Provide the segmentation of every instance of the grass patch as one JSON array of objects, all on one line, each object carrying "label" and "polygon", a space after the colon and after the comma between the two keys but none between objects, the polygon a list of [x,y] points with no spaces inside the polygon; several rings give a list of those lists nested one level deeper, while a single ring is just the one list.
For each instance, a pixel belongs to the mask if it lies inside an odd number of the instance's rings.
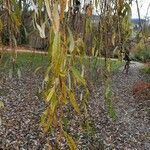
[{"label": "grass patch", "polygon": [[[17,56],[14,64],[14,68],[16,68],[13,70],[17,71],[18,69],[23,72],[24,71],[34,71],[36,68],[41,67],[45,70],[47,68],[48,64],[49,60],[48,62],[48,57],[47,55],[31,53],[17,53]],[[7,73],[13,68],[13,65],[12,54],[8,53],[4,53],[0,62],[0,72]]]},{"label": "grass patch", "polygon": [[[28,71],[33,72],[39,67],[41,67],[44,72],[48,66],[49,62],[48,55],[43,54],[27,53],[19,53],[18,51],[15,65],[16,73],[19,68],[22,71],[20,72]],[[86,57],[84,58],[83,59],[83,64],[84,64],[87,71],[90,72],[91,72],[92,75],[96,75],[99,69],[104,67],[104,59],[93,57]],[[3,73],[9,73],[9,70],[12,69],[13,65],[12,60],[12,55],[9,53],[4,53],[2,58],[0,62],[0,72]],[[111,61],[111,69],[114,73],[115,72],[124,64],[121,62],[116,60],[112,60],[114,61]],[[81,65],[80,61],[77,60],[77,64],[76,65],[80,67]],[[77,59],[79,59],[78,56]]]},{"label": "grass patch", "polygon": [[[95,69],[96,70],[100,68],[105,68],[105,62],[104,58],[98,58],[94,57],[92,58],[89,60],[90,59],[85,59],[84,61],[84,65],[88,67],[90,70],[91,68],[92,73]],[[113,59],[108,63],[110,63],[110,67],[112,68],[110,68],[112,72],[117,72],[120,67],[125,63],[122,62],[117,60],[117,59]]]}]

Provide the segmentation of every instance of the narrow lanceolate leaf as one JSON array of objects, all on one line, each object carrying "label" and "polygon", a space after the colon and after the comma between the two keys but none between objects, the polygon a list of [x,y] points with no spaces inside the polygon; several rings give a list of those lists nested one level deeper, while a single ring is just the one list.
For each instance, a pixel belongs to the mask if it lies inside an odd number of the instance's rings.
[{"label": "narrow lanceolate leaf", "polygon": [[2,124],[2,120],[0,116],[0,127]]},{"label": "narrow lanceolate leaf", "polygon": [[115,42],[116,34],[115,32],[112,36],[112,44],[115,45]]},{"label": "narrow lanceolate leaf", "polygon": [[61,9],[60,16],[61,20],[63,20],[65,16],[64,15],[64,14],[66,7],[67,0],[62,0],[60,1]]},{"label": "narrow lanceolate leaf", "polygon": [[74,49],[75,45],[74,38],[73,40],[73,35],[70,29],[69,28],[68,26],[69,37],[70,43],[69,48],[69,52],[72,53]]},{"label": "narrow lanceolate leaf", "polygon": [[53,70],[52,70],[56,76],[57,75],[60,73],[61,61],[62,57],[61,56],[60,41],[60,37],[59,33],[56,33],[54,39],[52,49],[52,62]]},{"label": "narrow lanceolate leaf", "polygon": [[12,78],[13,74],[13,69],[10,69],[9,72],[9,78]]},{"label": "narrow lanceolate leaf", "polygon": [[69,72],[68,74],[68,80],[69,88],[71,91],[71,76]]},{"label": "narrow lanceolate leaf", "polygon": [[50,7],[50,3],[49,0],[44,0],[46,8],[48,15],[49,19],[52,21],[51,11]]},{"label": "narrow lanceolate leaf", "polygon": [[68,103],[67,98],[67,90],[64,80],[62,83],[62,100],[66,105]]},{"label": "narrow lanceolate leaf", "polygon": [[17,71],[18,78],[20,79],[21,77],[21,70],[19,68]]},{"label": "narrow lanceolate leaf", "polygon": [[52,113],[54,113],[56,109],[58,102],[58,101],[55,95],[54,96],[51,100],[51,109]]},{"label": "narrow lanceolate leaf", "polygon": [[0,108],[4,107],[4,104],[1,100],[0,103]]},{"label": "narrow lanceolate leaf", "polygon": [[86,85],[86,81],[85,80],[81,75],[80,72],[75,68],[73,66],[71,70],[73,74],[77,81],[78,82],[83,83],[81,84]]},{"label": "narrow lanceolate leaf", "polygon": [[43,0],[38,0],[38,5],[39,9],[42,9],[43,5]]},{"label": "narrow lanceolate leaf", "polygon": [[34,74],[35,76],[37,72],[41,69],[43,68],[41,67],[37,67],[34,72]]},{"label": "narrow lanceolate leaf", "polygon": [[55,33],[58,33],[59,32],[60,22],[60,18],[58,10],[58,5],[57,2],[54,6],[53,13],[52,12],[53,16],[53,29]]},{"label": "narrow lanceolate leaf", "polygon": [[75,96],[76,95],[72,92],[70,90],[68,94],[69,94],[71,104],[76,112],[80,114],[80,110],[76,99]]},{"label": "narrow lanceolate leaf", "polygon": [[45,31],[45,26],[46,22],[45,22],[40,26],[36,21],[36,26],[39,31],[41,39],[42,38],[46,38]]},{"label": "narrow lanceolate leaf", "polygon": [[3,27],[3,23],[0,17],[0,31],[2,31]]},{"label": "narrow lanceolate leaf", "polygon": [[77,150],[78,149],[76,144],[72,137],[73,136],[70,136],[67,132],[63,131],[65,137],[68,145],[70,149],[71,150]]},{"label": "narrow lanceolate leaf", "polygon": [[84,77],[85,67],[83,64],[82,67],[81,77]]},{"label": "narrow lanceolate leaf", "polygon": [[52,87],[46,99],[47,103],[48,102],[50,101],[52,97],[55,92],[55,87],[56,86]]}]

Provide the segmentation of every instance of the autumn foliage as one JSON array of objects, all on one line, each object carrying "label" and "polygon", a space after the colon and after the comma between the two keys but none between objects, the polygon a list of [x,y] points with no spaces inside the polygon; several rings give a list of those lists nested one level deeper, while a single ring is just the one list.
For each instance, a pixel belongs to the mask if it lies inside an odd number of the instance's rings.
[{"label": "autumn foliage", "polygon": [[133,88],[133,95],[135,95],[135,96],[142,93],[144,91],[150,88],[150,83],[146,82],[141,80],[142,81],[138,81],[137,84],[136,82]]}]

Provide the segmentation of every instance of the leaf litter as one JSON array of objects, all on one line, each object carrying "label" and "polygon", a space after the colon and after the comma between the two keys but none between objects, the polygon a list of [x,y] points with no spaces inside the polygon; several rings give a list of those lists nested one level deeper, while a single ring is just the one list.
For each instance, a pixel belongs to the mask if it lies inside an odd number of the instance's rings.
[{"label": "leaf litter", "polygon": [[[89,113],[92,131],[91,132],[82,130],[77,122],[77,118],[73,114],[69,114],[67,124],[69,121],[69,129],[71,134],[75,137],[78,144],[78,149],[85,150],[104,150],[115,149],[122,150],[126,149],[145,150],[149,150],[150,148],[150,96],[146,99],[141,97],[140,95],[140,99],[134,96],[132,91],[134,84],[140,80],[145,77],[139,72],[140,67],[136,64],[132,64],[128,75],[124,74],[121,70],[114,74],[112,80],[112,87],[114,95],[113,98],[113,103],[115,108],[117,112],[118,117],[116,121],[112,121],[107,113],[107,109],[104,102],[103,95],[103,85],[99,84],[90,90],[91,94],[88,106]],[[0,84],[0,91],[2,91],[0,95],[0,101],[3,102],[4,107],[0,111],[1,122],[0,131],[0,148],[3,149],[13,150],[11,149],[20,150],[49,150],[49,143],[54,143],[51,145],[55,145],[54,139],[57,137],[53,134],[48,134],[44,135],[40,126],[40,116],[44,109],[45,109],[45,105],[41,98],[37,96],[38,88],[42,82],[42,76],[35,76],[28,72],[29,73],[24,74],[20,79],[14,78],[11,79],[7,78],[2,82]],[[69,149],[66,145],[65,141],[61,142],[62,149]]]}]

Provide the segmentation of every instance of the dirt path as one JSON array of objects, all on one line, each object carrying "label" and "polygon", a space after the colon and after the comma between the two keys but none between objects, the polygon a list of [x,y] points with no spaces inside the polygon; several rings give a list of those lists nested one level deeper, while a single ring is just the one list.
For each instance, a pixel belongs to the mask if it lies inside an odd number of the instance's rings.
[{"label": "dirt path", "polygon": [[94,124],[97,126],[97,130],[101,132],[96,134],[98,134],[102,135],[102,139],[104,140],[106,145],[108,145],[105,147],[109,149],[126,150],[149,150],[150,148],[150,115],[150,111],[146,111],[150,109],[150,96],[148,100],[144,101],[138,101],[138,100],[134,98],[132,90],[135,83],[141,80],[142,80],[142,76],[140,75],[139,71],[143,65],[143,64],[136,62],[131,62],[128,76],[127,74],[122,73],[123,68],[121,68],[119,72],[113,76],[113,83],[112,88],[113,86],[114,97],[113,102],[118,114],[118,120],[114,123],[104,117],[106,113],[106,112],[100,109],[101,107],[105,108],[105,107],[102,100],[103,99],[102,88],[100,87],[95,91],[94,92],[95,98],[91,100],[92,106],[93,108],[97,108],[91,110],[95,121],[93,122],[98,122],[98,124]]},{"label": "dirt path", "polygon": [[[17,47],[15,50],[15,52],[25,53],[29,53],[42,54],[48,54],[48,52],[43,51],[34,49],[32,48],[21,47]],[[0,51],[5,52],[3,53],[8,52],[13,52],[11,51],[13,50],[8,47],[7,47],[2,48],[4,49],[0,48]]]}]

